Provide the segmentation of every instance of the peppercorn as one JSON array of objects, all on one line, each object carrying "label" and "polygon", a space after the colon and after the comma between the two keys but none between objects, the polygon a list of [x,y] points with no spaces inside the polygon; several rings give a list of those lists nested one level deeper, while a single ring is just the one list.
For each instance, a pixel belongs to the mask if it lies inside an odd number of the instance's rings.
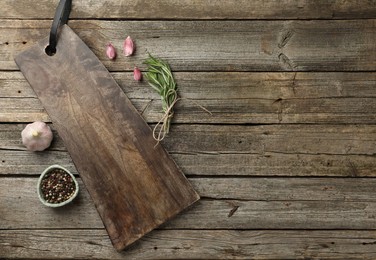
[{"label": "peppercorn", "polygon": [[44,176],[41,182],[41,190],[42,196],[46,202],[53,204],[61,203],[67,200],[72,197],[75,192],[76,188],[75,183],[71,176],[68,173],[61,169],[53,169]]}]

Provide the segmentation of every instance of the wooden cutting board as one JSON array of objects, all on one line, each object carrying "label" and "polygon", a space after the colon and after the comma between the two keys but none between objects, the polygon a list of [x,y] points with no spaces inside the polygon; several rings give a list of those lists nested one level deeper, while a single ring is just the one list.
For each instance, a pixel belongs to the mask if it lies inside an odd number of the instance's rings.
[{"label": "wooden cutting board", "polygon": [[16,56],[15,61],[41,101],[70,154],[75,165],[100,215],[115,248],[120,251],[150,231],[174,216],[200,198],[171,158],[161,145],[154,147],[156,142],[152,137],[151,130],[104,66],[87,46],[68,26],[64,25],[61,30],[55,55],[49,56],[44,52],[48,42],[48,37]]}]

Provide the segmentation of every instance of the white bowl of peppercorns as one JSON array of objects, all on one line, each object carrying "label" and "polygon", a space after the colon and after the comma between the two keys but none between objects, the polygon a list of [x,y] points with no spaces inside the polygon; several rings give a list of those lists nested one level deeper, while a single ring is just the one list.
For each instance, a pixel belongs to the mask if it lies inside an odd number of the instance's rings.
[{"label": "white bowl of peppercorns", "polygon": [[41,202],[45,205],[49,207],[60,207],[65,205],[69,203],[77,196],[79,189],[78,184],[73,174],[63,167],[59,165],[52,165],[44,170],[41,175],[38,181],[38,196]]}]

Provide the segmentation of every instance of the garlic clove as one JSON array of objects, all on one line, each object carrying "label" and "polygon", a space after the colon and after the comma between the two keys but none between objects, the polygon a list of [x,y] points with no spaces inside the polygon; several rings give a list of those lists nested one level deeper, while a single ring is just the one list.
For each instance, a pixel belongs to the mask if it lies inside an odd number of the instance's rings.
[{"label": "garlic clove", "polygon": [[53,137],[52,131],[51,130],[49,126],[43,122],[37,121],[35,123],[29,124],[25,127],[21,133],[22,141],[22,142],[28,150],[35,151],[42,151],[49,147],[52,141]]},{"label": "garlic clove", "polygon": [[136,67],[134,67],[134,72],[133,70],[134,76],[134,80],[139,81],[141,81],[142,77],[142,74],[140,70]]},{"label": "garlic clove", "polygon": [[125,56],[131,56],[133,54],[135,47],[133,41],[129,35],[125,40],[123,46],[123,51]]},{"label": "garlic clove", "polygon": [[116,58],[116,52],[115,47],[111,44],[113,43],[108,43],[106,47],[106,54],[108,58],[112,60]]}]

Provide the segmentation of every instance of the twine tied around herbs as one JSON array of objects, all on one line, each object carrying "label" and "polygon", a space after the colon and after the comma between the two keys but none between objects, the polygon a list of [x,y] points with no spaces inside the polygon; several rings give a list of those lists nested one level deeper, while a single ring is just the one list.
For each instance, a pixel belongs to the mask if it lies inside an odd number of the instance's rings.
[{"label": "twine tied around herbs", "polygon": [[[177,101],[181,99],[177,97],[177,93],[176,90],[170,91],[172,96],[174,96],[173,102],[167,107],[163,107],[164,113],[163,117],[160,119],[153,129],[153,137],[157,142],[157,144],[165,138],[166,134],[168,134],[172,118],[174,114],[173,108]],[[160,125],[161,125],[160,130],[159,128],[158,134],[156,134],[157,130]]]},{"label": "twine tied around herbs", "polygon": [[155,58],[149,54],[149,58],[143,62],[148,65],[148,69],[145,76],[150,86],[157,91],[161,98],[162,103],[162,107],[164,114],[163,116],[156,125],[153,130],[153,137],[157,142],[157,144],[164,139],[167,134],[168,134],[171,123],[172,118],[174,114],[173,108],[176,103],[180,100],[188,100],[194,103],[199,107],[210,114],[213,114],[208,110],[194,101],[186,98],[182,98],[178,97],[177,90],[177,85],[173,76],[169,64],[160,59]]},{"label": "twine tied around herbs", "polygon": [[[159,142],[163,140],[167,134],[168,134],[171,121],[172,118],[174,113],[173,108],[176,103],[181,100],[187,100],[195,104],[203,110],[209,114],[212,115],[212,113],[207,109],[193,100],[186,98],[177,97],[177,94],[175,90],[175,97],[173,101],[169,107],[163,112],[165,112],[163,116],[158,122],[153,129],[152,134],[153,132],[153,137],[157,142],[156,146],[157,144],[158,146]],[[157,130],[159,125],[162,125],[161,126],[157,135]]]}]

